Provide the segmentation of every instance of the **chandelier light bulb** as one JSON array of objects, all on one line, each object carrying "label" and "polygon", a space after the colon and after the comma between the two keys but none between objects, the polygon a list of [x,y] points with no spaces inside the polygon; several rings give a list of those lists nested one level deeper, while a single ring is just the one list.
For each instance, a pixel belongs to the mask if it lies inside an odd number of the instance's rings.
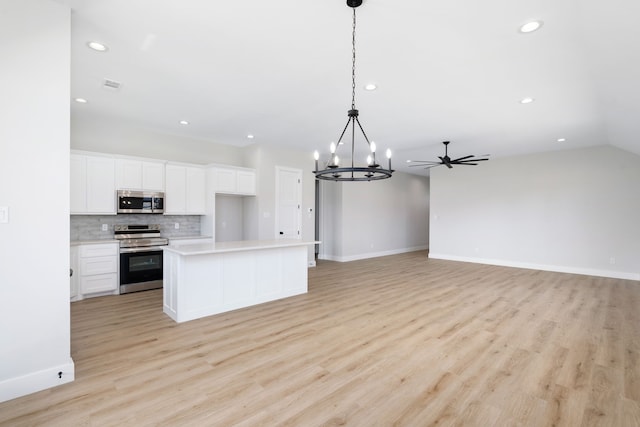
[{"label": "chandelier light bulb", "polygon": [[386,156],[389,160],[392,156],[392,153],[390,149],[388,148],[386,151]]},{"label": "chandelier light bulb", "polygon": [[370,149],[372,153],[375,153],[376,151],[376,145],[374,141],[371,141],[370,145]]},{"label": "chandelier light bulb", "polygon": [[371,155],[368,155],[367,158],[367,164],[370,165],[372,164],[372,159]]},{"label": "chandelier light bulb", "polygon": [[330,152],[331,154],[335,154],[336,149],[336,145],[335,142],[331,142],[330,147]]},{"label": "chandelier light bulb", "polygon": [[339,158],[336,154],[334,157],[334,165],[337,166],[339,165]]},{"label": "chandelier light bulb", "polygon": [[317,160],[315,161],[319,160],[319,152],[316,150],[315,150],[313,155],[315,160]]}]

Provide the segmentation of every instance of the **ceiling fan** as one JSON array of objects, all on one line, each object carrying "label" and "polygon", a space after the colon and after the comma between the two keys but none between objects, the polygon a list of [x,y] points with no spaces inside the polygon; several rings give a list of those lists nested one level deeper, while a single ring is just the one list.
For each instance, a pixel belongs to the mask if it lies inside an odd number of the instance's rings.
[{"label": "ceiling fan", "polygon": [[440,162],[431,161],[415,160],[407,160],[407,163],[416,163],[414,164],[410,164],[409,167],[423,167],[427,169],[437,166],[444,165],[449,168],[453,168],[453,165],[477,165],[479,161],[488,161],[488,158],[478,158],[474,155],[469,155],[455,159],[451,159],[448,155],[448,145],[451,141],[442,141],[445,146],[445,153],[444,157],[438,156]]}]

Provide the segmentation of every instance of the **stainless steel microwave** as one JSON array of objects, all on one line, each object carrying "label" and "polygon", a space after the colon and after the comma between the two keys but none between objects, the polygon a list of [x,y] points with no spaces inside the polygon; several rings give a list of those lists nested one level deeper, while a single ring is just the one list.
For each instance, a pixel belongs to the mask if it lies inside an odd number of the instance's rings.
[{"label": "stainless steel microwave", "polygon": [[134,191],[126,190],[117,190],[117,213],[135,213],[158,214],[162,214],[164,211],[164,192],[158,192]]}]

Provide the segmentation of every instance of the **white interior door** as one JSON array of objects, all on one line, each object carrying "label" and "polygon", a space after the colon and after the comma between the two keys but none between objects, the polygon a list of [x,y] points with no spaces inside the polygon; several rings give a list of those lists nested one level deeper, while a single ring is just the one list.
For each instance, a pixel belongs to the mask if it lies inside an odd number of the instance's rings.
[{"label": "white interior door", "polygon": [[290,238],[301,239],[301,210],[302,188],[302,170],[276,166],[276,219],[275,224],[276,238]]}]

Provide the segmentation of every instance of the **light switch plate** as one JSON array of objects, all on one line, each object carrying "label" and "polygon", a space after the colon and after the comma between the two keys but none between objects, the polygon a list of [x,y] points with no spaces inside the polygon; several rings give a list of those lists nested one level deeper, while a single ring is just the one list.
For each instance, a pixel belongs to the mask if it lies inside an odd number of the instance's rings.
[{"label": "light switch plate", "polygon": [[108,231],[108,224],[102,224],[101,230],[104,231]]},{"label": "light switch plate", "polygon": [[0,206],[0,223],[9,223],[9,207],[7,206]]}]

